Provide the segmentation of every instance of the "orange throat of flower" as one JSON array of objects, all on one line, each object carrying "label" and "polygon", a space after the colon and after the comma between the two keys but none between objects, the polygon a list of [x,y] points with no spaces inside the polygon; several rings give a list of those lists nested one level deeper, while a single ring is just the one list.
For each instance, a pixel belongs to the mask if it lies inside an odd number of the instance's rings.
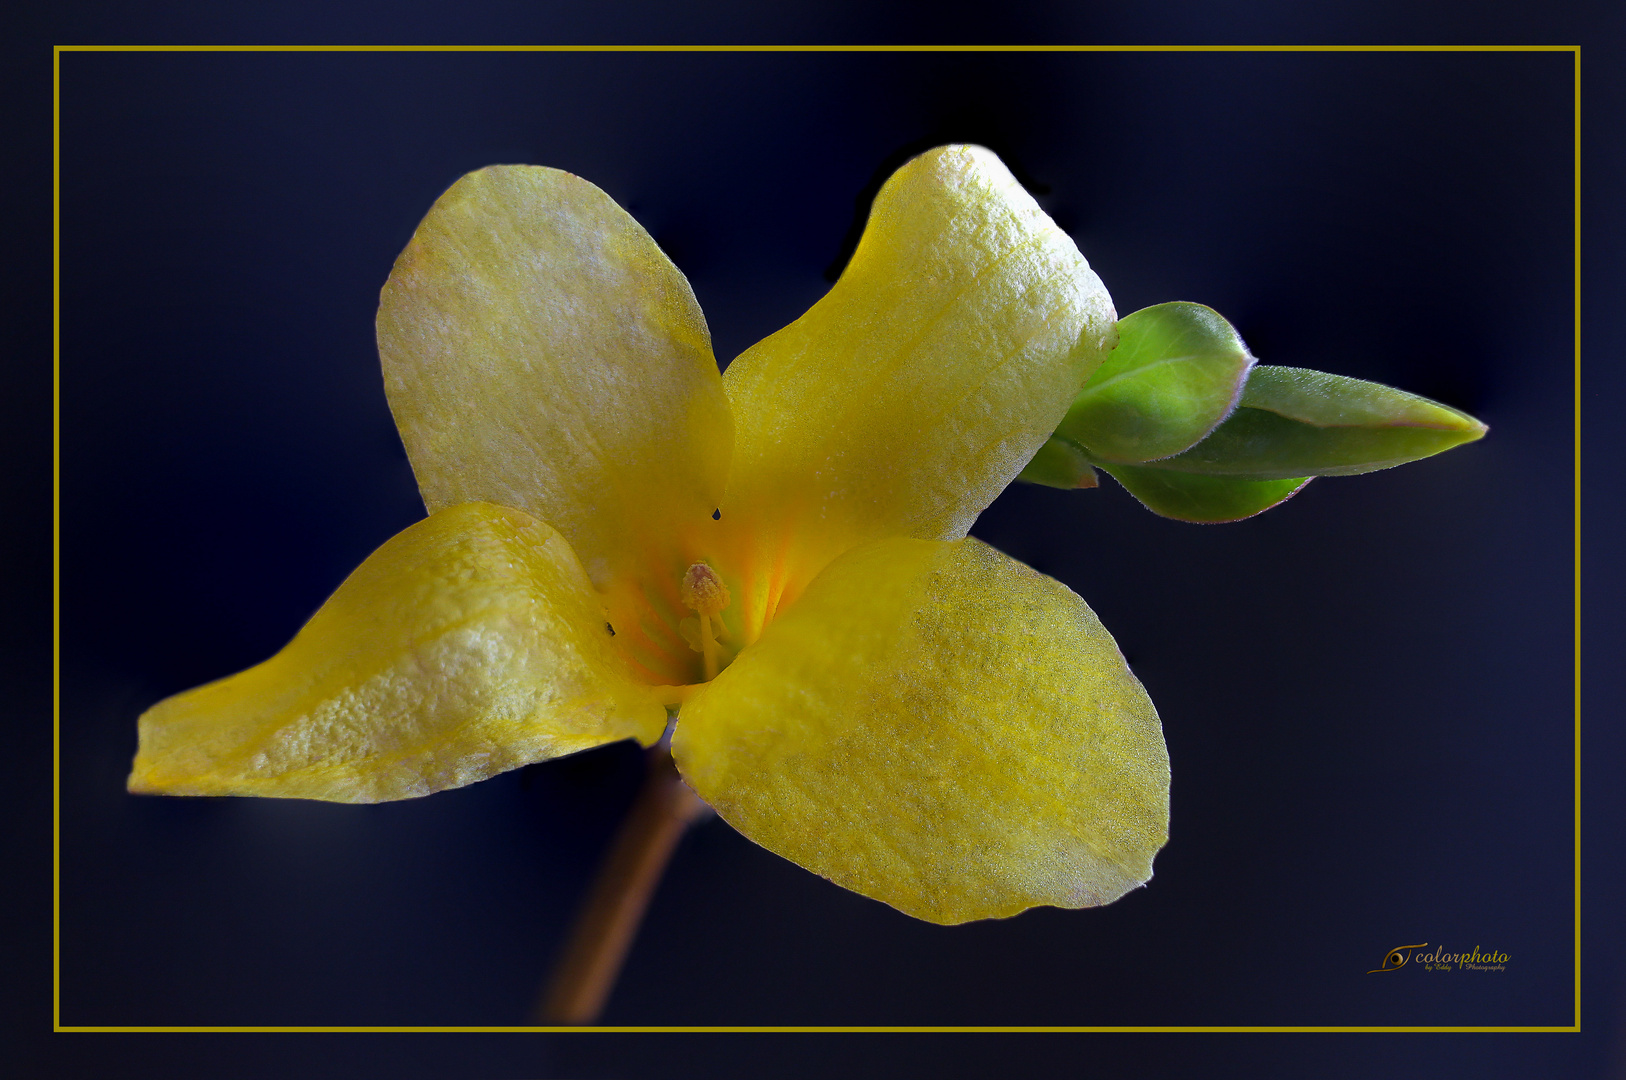
[{"label": "orange throat of flower", "polygon": [[793,522],[766,524],[760,516],[714,514],[701,522],[685,523],[653,541],[640,565],[616,576],[599,588],[617,649],[631,662],[634,677],[653,687],[662,687],[677,705],[727,668],[799,594],[833,554],[816,531],[795,528]]}]

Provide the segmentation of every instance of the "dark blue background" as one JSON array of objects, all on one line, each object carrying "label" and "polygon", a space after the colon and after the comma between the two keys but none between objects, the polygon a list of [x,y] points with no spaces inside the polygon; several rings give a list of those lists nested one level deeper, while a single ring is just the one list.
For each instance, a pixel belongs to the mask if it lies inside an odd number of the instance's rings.
[{"label": "dark blue background", "polygon": [[[378,288],[420,215],[461,171],[502,160],[551,164],[585,175],[630,208],[693,281],[723,361],[806,309],[842,261],[873,186],[908,153],[948,139],[993,146],[1079,243],[1125,313],[1165,299],[1198,299],[1228,314],[1261,359],[1385,381],[1472,411],[1493,428],[1484,442],[1395,472],[1316,482],[1290,504],[1241,525],[1198,527],[1155,519],[1114,486],[1077,494],[1015,487],[979,521],[975,534],[1073,586],[1111,628],[1163,714],[1174,770],[1172,838],[1150,887],[1097,912],[1036,911],[1006,922],[935,928],[838,889],[709,822],[679,850],[604,1021],[627,1024],[1564,1025],[1572,1020],[1571,64],[1568,54],[723,55],[719,54],[69,54],[62,58],[62,1023],[481,1025],[521,1023],[596,858],[638,781],[637,752],[615,747],[418,801],[364,808],[277,801],[136,799],[122,793],[138,713],[162,696],[254,663],[276,649],[367,552],[423,513],[383,399],[370,327]],[[1416,941],[1508,951],[1508,971],[1365,975],[1391,946]],[[556,1038],[505,1067],[588,1075],[605,1061],[665,1060],[653,1036],[636,1045]],[[1602,982],[1588,1016],[1619,1022],[1619,981]],[[419,1057],[425,1075],[465,1075],[449,1047]],[[998,1060],[988,1041],[968,1040],[965,1062]]]}]

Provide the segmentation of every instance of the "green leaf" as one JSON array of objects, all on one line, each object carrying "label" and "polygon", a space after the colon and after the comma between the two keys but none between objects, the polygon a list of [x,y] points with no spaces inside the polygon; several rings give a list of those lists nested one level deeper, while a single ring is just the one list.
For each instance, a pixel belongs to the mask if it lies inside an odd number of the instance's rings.
[{"label": "green leaf", "polygon": [[1251,373],[1238,408],[1207,438],[1184,453],[1156,462],[1156,468],[1189,473],[1259,480],[1358,474],[1387,468],[1423,458],[1483,436],[1488,428],[1471,416],[1428,399],[1379,384],[1300,368],[1259,366]]},{"label": "green leaf", "polygon": [[1214,310],[1196,303],[1172,302],[1144,308],[1118,321],[1118,344],[1088,380],[1055,433],[1086,449],[1093,460],[1136,463],[1178,454],[1202,440],[1231,412],[1254,360],[1232,326]]},{"label": "green leaf", "polygon": [[1098,483],[1097,476],[1084,452],[1064,439],[1052,436],[1038,451],[1016,478],[1020,481],[1069,490],[1096,487]]},{"label": "green leaf", "polygon": [[1254,480],[1184,473],[1148,466],[1105,465],[1101,466],[1147,508],[1162,516],[1188,522],[1205,523],[1233,522],[1255,515],[1291,497],[1309,483],[1310,477],[1269,480]]}]

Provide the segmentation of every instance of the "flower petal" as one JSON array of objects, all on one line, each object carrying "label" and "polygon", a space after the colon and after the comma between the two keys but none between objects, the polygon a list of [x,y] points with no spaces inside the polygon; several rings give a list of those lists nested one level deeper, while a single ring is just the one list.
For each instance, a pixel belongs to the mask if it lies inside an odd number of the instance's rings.
[{"label": "flower petal", "polygon": [[686,280],[642,227],[597,187],[565,171],[531,166],[496,166],[465,175],[437,201],[396,263],[382,293],[377,330],[389,400],[429,511],[472,500],[524,509],[559,529],[599,588],[626,572],[637,573],[677,528],[706,526],[721,497],[730,459],[731,421],[704,319]]},{"label": "flower petal", "polygon": [[930,539],[958,539],[1049,437],[1083,383],[1114,343],[1114,312],[1108,294],[1072,241],[1047,217],[993,153],[979,147],[946,145],[909,161],[882,186],[852,261],[832,290],[796,322],[754,346],[728,366],[724,381],[735,417],[735,449],[724,518],[749,519],[753,540],[743,577],[771,583],[776,596],[793,597],[829,559],[859,543],[897,534]]},{"label": "flower petal", "polygon": [[683,706],[672,744],[678,767],[696,792],[748,838],[816,873],[919,918],[941,923],[1007,916],[1040,904],[1074,908],[1108,903],[1150,878],[1152,856],[1166,840],[1169,772],[1159,717],[1091,609],[1067,588],[971,538],[951,543],[895,539],[863,546],[834,561],[752,647]]},{"label": "flower petal", "polygon": [[474,782],[511,768],[626,738],[653,743],[664,729],[665,709],[631,679],[585,574],[560,534],[521,511],[471,502],[438,513],[393,537],[361,565],[279,654],[252,669],[162,701],[140,718],[140,746],[128,785],[132,792],[202,795],[240,794],[367,802],[413,797]]}]

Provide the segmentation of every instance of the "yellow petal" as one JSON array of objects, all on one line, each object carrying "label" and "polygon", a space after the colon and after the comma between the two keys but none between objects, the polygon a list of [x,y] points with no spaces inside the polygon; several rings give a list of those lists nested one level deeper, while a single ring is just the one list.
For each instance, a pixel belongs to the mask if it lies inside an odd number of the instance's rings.
[{"label": "yellow petal", "polygon": [[597,187],[565,171],[531,166],[496,166],[465,175],[437,201],[396,263],[382,294],[377,327],[388,397],[429,511],[473,500],[522,508],[560,530],[600,589],[659,558],[676,566],[660,574],[682,575],[684,554],[660,554],[679,530],[707,527],[724,491],[731,443],[731,421],[704,319],[686,280],[642,227]]},{"label": "yellow petal", "polygon": [[1152,857],[1166,840],[1169,768],[1158,715],[1109,636],[1084,602],[1067,588],[971,538],[951,543],[895,539],[863,546],[835,560],[753,646],[682,707],[672,746],[679,768],[696,792],[747,837],[816,873],[919,918],[944,924],[1011,915],[1038,904],[1074,908],[1108,903],[1150,878]]},{"label": "yellow petal", "polygon": [[518,766],[632,736],[651,744],[664,729],[665,709],[630,678],[595,595],[569,546],[556,531],[520,511],[474,502],[442,511],[393,537],[361,565],[279,654],[252,669],[164,700],[140,717],[140,745],[128,786],[132,792],[202,795],[236,794],[366,802],[408,798],[471,783]]},{"label": "yellow petal", "polygon": [[1072,241],[1050,220],[992,153],[979,147],[947,146],[912,159],[882,186],[851,262],[832,290],[795,323],[757,344],[729,365],[724,380],[735,418],[734,464],[723,512],[750,531],[751,539],[736,556],[742,577],[765,584],[769,594],[743,597],[753,627],[771,617],[774,606],[794,596],[828,560],[855,544],[896,534],[933,539],[958,539],[1049,437],[1078,390],[1114,342],[1115,313],[1106,291]]}]

